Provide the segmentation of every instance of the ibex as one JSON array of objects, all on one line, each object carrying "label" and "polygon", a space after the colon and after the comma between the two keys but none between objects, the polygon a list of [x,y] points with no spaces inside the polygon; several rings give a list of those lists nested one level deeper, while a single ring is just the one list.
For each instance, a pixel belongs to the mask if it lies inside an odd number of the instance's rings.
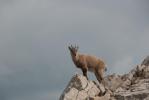
[{"label": "ibex", "polygon": [[76,66],[76,67],[81,69],[83,73],[84,76],[88,79],[87,75],[87,71],[89,71],[94,72],[94,73],[96,77],[100,84],[102,82],[103,78],[104,71],[105,71],[107,70],[104,62],[100,59],[96,57],[91,55],[87,55],[81,54],[78,52],[79,47],[78,46],[74,46],[74,48],[72,45],[67,47],[69,48],[72,59],[72,60]]}]

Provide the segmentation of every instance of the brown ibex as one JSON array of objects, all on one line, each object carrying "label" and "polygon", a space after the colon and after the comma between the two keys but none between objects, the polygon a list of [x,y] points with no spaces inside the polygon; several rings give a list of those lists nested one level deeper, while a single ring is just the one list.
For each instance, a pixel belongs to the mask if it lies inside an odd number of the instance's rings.
[{"label": "brown ibex", "polygon": [[94,56],[90,55],[86,55],[78,53],[79,46],[78,48],[78,46],[74,46],[74,48],[72,45],[67,47],[69,48],[72,59],[72,60],[76,66],[76,67],[81,69],[83,73],[84,76],[88,79],[87,75],[87,71],[89,71],[94,72],[94,73],[96,77],[100,84],[103,80],[103,76],[104,72],[105,71],[107,70],[104,62],[100,59]]}]

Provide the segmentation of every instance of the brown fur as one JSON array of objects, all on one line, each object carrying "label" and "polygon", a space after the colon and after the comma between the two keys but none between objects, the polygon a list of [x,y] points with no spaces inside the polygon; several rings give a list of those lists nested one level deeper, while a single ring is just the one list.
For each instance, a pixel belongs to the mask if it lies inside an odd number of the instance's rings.
[{"label": "brown fur", "polygon": [[86,55],[78,53],[78,47],[75,46],[74,48],[72,45],[67,48],[69,48],[72,59],[77,68],[80,68],[82,71],[84,76],[88,79],[87,75],[87,71],[89,71],[94,72],[94,73],[96,77],[99,82],[102,82],[103,78],[104,71],[106,70],[106,67],[104,62],[100,59],[94,56],[90,55]]}]

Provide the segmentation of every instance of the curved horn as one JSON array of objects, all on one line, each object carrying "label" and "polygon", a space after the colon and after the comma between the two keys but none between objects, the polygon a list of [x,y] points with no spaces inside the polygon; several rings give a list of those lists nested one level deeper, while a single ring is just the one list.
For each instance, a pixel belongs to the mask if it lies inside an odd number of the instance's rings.
[{"label": "curved horn", "polygon": [[79,48],[79,46],[77,46],[77,51]]},{"label": "curved horn", "polygon": [[72,48],[73,48],[72,44],[71,47]]}]

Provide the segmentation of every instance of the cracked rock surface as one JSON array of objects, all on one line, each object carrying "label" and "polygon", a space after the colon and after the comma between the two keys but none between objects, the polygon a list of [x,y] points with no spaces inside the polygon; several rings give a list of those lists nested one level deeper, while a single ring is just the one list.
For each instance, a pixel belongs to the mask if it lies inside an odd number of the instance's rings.
[{"label": "cracked rock surface", "polygon": [[90,81],[87,80],[86,77],[76,74],[78,75],[73,76],[71,80],[64,91],[60,98],[60,100],[85,100],[91,98],[89,97],[93,97],[99,94],[100,92],[100,91],[94,82]]}]

